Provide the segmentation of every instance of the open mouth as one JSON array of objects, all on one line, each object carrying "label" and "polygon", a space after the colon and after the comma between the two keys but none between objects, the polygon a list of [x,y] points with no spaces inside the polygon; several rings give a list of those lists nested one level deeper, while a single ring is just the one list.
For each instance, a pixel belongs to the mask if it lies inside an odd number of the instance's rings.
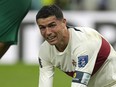
[{"label": "open mouth", "polygon": [[47,40],[51,42],[55,40],[56,36],[50,36],[46,38],[48,39]]}]

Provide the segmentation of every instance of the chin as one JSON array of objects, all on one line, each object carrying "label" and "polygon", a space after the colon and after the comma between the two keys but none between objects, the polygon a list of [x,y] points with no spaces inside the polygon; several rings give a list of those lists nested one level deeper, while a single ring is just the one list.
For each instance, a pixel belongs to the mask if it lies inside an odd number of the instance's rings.
[{"label": "chin", "polygon": [[47,42],[51,45],[56,45],[58,43],[54,42]]},{"label": "chin", "polygon": [[57,45],[54,43],[48,43],[51,45]]}]

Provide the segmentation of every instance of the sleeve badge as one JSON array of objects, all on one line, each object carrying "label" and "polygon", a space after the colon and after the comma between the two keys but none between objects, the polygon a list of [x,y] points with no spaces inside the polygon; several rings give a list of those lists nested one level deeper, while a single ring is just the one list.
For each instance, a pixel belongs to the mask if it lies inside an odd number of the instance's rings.
[{"label": "sleeve badge", "polygon": [[78,67],[81,68],[85,67],[88,62],[88,55],[82,55],[84,56],[79,56],[78,59]]}]

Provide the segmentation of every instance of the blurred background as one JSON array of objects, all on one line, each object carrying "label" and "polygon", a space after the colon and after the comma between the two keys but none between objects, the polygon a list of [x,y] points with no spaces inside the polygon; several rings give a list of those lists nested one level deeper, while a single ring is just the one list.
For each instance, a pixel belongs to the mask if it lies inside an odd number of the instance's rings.
[{"label": "blurred background", "polygon": [[[40,8],[44,5],[51,4],[56,4],[63,10],[64,16],[67,20],[69,25],[78,26],[85,26],[90,27],[95,29],[103,35],[111,44],[114,48],[116,51],[116,0],[32,0],[32,3],[31,8],[29,12],[24,19],[20,27],[18,45],[15,45],[11,46],[7,53],[6,53],[0,61],[0,84],[3,84],[0,87],[9,87],[9,84],[10,86],[12,81],[12,86],[13,87],[37,87],[38,82],[38,54],[39,48],[43,40],[42,36],[41,36],[37,25],[35,21],[35,16]],[[31,84],[30,85],[28,81],[28,85],[24,85],[26,80],[30,80]],[[19,78],[22,80],[15,82],[14,82],[16,77]],[[22,83],[24,82],[24,84],[20,85],[21,81]],[[14,80],[9,79],[9,78],[13,78],[13,79]],[[14,84],[19,84],[19,86],[18,86]],[[15,75],[17,72],[17,75],[16,76]],[[23,77],[21,79],[21,75]],[[24,78],[26,78],[25,80],[23,79]],[[7,83],[8,85],[4,84]],[[11,76],[14,76],[14,78]],[[32,78],[30,77],[31,75],[32,77]],[[10,80],[11,80],[11,82],[9,82]]]}]

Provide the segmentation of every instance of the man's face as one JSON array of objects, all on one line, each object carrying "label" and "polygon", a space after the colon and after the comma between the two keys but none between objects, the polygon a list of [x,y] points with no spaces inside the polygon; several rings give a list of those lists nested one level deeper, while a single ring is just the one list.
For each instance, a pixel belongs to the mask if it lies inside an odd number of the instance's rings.
[{"label": "man's face", "polygon": [[60,43],[63,39],[66,29],[66,21],[67,20],[63,19],[58,20],[55,16],[51,16],[47,18],[41,18],[37,20],[37,23],[40,29],[40,31],[45,40],[47,40],[49,44],[54,45],[56,45]]}]

